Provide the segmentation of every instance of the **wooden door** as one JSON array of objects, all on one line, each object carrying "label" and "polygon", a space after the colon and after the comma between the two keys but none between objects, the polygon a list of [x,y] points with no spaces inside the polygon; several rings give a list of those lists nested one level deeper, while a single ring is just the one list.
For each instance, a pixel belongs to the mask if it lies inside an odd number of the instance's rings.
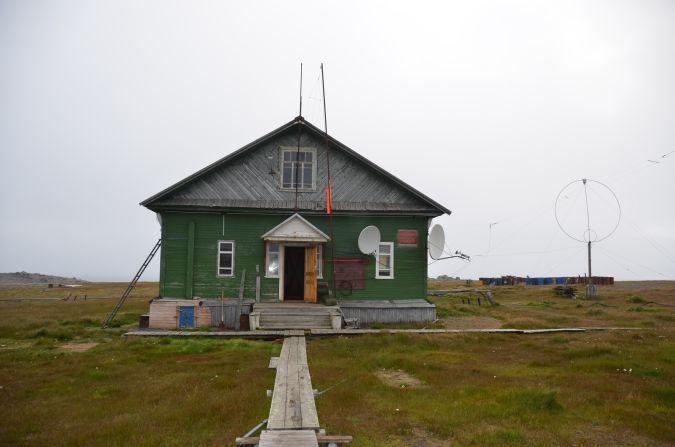
[{"label": "wooden door", "polygon": [[179,309],[179,328],[194,328],[194,306],[179,306],[178,311]]},{"label": "wooden door", "polygon": [[317,249],[315,245],[311,246],[305,247],[304,278],[304,302],[316,303],[317,299],[317,288],[316,267]]}]

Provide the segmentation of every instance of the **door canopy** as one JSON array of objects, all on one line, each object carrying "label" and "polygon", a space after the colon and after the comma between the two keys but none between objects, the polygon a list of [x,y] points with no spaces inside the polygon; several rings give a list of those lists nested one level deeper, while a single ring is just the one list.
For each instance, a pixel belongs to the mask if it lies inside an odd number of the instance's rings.
[{"label": "door canopy", "polygon": [[324,243],[331,239],[324,233],[301,216],[296,213],[266,233],[262,235],[262,239],[266,241],[299,242],[303,242]]}]

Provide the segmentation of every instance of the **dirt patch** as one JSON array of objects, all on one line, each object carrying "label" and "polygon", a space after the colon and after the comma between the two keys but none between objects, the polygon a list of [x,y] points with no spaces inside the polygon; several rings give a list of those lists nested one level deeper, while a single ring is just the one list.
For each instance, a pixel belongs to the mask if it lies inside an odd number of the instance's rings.
[{"label": "dirt patch", "polygon": [[664,447],[673,445],[672,444],[639,434],[627,428],[621,429],[596,426],[587,426],[578,429],[572,441],[576,445],[603,445],[626,446],[643,446]]},{"label": "dirt patch", "polygon": [[418,388],[425,385],[418,379],[400,370],[386,370],[382,369],[376,373],[382,382],[390,386],[401,388]]},{"label": "dirt patch", "polygon": [[453,444],[448,440],[443,440],[435,437],[430,433],[422,429],[413,426],[412,430],[412,434],[406,442],[406,445],[412,447],[447,447]]},{"label": "dirt patch", "polygon": [[502,324],[499,320],[491,317],[477,316],[473,317],[449,318],[443,320],[446,329],[496,329],[501,328]]},{"label": "dirt patch", "polygon": [[58,348],[63,351],[72,352],[85,352],[100,344],[96,342],[90,342],[88,343],[65,343]]}]

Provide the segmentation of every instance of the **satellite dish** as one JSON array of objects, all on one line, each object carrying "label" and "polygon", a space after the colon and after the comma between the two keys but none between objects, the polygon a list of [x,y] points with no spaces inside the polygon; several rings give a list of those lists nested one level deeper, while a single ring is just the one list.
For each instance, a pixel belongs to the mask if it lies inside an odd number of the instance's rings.
[{"label": "satellite dish", "polygon": [[378,248],[381,239],[381,235],[379,229],[374,226],[366,226],[361,232],[358,239],[358,245],[359,249],[363,254],[370,255],[376,252]]},{"label": "satellite dish", "polygon": [[437,260],[441,258],[442,254],[445,244],[445,238],[444,231],[442,226],[436,223],[432,228],[429,234],[428,241],[428,248],[431,258]]}]

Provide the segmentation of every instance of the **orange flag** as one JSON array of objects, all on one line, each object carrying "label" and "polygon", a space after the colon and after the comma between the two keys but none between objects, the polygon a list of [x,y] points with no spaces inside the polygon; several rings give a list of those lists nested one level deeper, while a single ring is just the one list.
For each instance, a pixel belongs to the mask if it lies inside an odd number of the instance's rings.
[{"label": "orange flag", "polygon": [[328,215],[330,215],[332,210],[331,207],[331,188],[330,183],[327,183],[326,190],[326,210]]}]

